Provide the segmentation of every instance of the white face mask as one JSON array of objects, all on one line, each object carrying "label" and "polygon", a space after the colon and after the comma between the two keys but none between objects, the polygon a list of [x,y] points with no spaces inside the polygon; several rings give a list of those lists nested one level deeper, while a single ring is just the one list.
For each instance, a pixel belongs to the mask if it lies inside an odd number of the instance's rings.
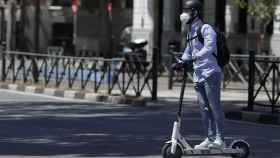
[{"label": "white face mask", "polygon": [[183,13],[180,15],[180,19],[182,24],[186,24],[191,18],[190,14],[188,13]]}]

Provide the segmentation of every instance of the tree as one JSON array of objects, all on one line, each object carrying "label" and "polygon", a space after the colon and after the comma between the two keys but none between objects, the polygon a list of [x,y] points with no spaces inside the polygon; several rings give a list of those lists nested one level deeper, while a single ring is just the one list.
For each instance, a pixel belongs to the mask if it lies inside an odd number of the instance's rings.
[{"label": "tree", "polygon": [[[234,0],[234,3],[239,7],[246,10],[248,14],[254,17],[259,21],[261,26],[260,34],[260,42],[263,43],[264,38],[266,30],[269,24],[270,23],[271,23],[274,17],[276,2],[276,0],[249,0],[249,3],[248,0]],[[258,46],[258,50],[260,47],[262,46]]]}]

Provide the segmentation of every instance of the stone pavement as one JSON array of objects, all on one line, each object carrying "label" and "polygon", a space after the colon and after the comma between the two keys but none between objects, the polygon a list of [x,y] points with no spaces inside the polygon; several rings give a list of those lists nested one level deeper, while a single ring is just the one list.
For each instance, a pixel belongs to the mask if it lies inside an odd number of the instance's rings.
[{"label": "stone pavement", "polygon": [[[247,95],[248,97],[247,91],[241,90],[223,90],[221,96],[222,103],[225,113],[227,119],[239,120],[259,123],[270,124],[280,125],[280,113],[271,113],[271,108],[269,107],[265,107],[254,106],[254,112],[244,110],[247,106]],[[177,88],[171,91],[160,91],[158,95],[158,99],[157,103],[160,104],[167,104],[174,105],[178,106],[179,100],[180,91],[179,88]],[[184,102],[193,102],[194,104],[193,108],[198,107],[196,94],[192,87],[188,86],[187,88],[186,86],[186,91],[184,97]],[[268,99],[264,93],[259,96],[258,96],[257,100],[258,102],[263,101],[267,101]]]},{"label": "stone pavement", "polygon": [[[59,97],[62,97],[74,99],[83,99],[92,102],[106,102],[114,104],[127,104],[137,106],[149,106],[153,105],[160,106],[171,105],[178,106],[180,93],[181,88],[180,87],[181,83],[176,83],[171,91],[168,88],[168,78],[164,77],[160,77],[158,85],[158,101],[150,101],[151,94],[149,90],[145,89],[142,93],[141,97],[126,96],[116,95],[110,95],[106,94],[106,91],[98,93],[88,92],[76,90],[70,90],[59,88],[48,88],[40,86],[17,84],[0,83],[0,88],[21,91],[31,93],[36,93]],[[269,124],[275,124],[280,125],[280,113],[270,113],[271,108],[267,107],[265,108],[255,107],[254,113],[252,112],[241,110],[247,106],[247,90],[229,90],[227,89],[222,91],[221,96],[222,101],[226,117],[229,119],[240,120]],[[196,94],[192,85],[194,84],[188,83],[185,91],[184,98],[184,102],[192,102],[194,108],[198,108]],[[258,101],[267,101],[268,99],[265,93],[263,92],[255,99]],[[112,94],[116,94],[117,92],[112,91]]]},{"label": "stone pavement", "polygon": [[[237,90],[240,85],[234,85],[230,87],[238,86],[235,90],[231,89],[221,90],[221,97],[222,103],[225,113],[227,119],[239,120],[253,122],[258,123],[269,124],[280,125],[280,112],[275,113],[271,113],[271,107],[266,107],[254,106],[254,112],[250,111],[244,110],[247,106],[248,93],[246,89],[242,90]],[[172,90],[162,89],[158,92],[158,104],[173,104],[178,106],[180,93],[180,84],[177,84]],[[188,84],[185,91],[184,97],[184,101],[188,102],[192,101],[194,103],[194,107],[198,107],[196,94],[194,88],[192,84]],[[261,92],[256,98],[256,102],[268,102],[269,98],[267,96],[265,92]]]}]

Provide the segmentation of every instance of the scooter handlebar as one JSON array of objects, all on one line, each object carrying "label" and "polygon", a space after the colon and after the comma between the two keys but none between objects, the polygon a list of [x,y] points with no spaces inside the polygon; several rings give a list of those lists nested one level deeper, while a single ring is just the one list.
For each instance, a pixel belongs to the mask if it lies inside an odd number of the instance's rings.
[{"label": "scooter handlebar", "polygon": [[175,58],[177,62],[172,64],[171,66],[172,70],[178,70],[187,69],[185,70],[191,69],[192,61],[184,61],[178,58]]}]

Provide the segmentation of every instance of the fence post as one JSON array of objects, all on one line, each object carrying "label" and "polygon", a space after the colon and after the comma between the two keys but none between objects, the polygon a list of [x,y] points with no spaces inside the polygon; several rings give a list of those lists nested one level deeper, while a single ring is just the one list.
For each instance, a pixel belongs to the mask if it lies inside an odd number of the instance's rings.
[{"label": "fence post", "polygon": [[35,83],[38,83],[39,81],[39,69],[35,58],[37,57],[31,57],[31,60],[32,64],[31,62],[32,66],[32,75]]},{"label": "fence post", "polygon": [[109,62],[105,62],[108,63],[105,65],[109,67],[106,69],[108,72],[107,80],[108,88],[108,93],[110,96],[111,92],[111,62],[107,61]]},{"label": "fence post", "polygon": [[248,89],[248,100],[247,109],[245,110],[252,111],[254,110],[254,90],[255,74],[255,53],[252,49],[250,52],[249,50],[249,72]]},{"label": "fence post", "polygon": [[5,75],[6,69],[5,71],[6,67],[6,61],[4,48],[1,44],[0,46],[1,55],[2,63],[2,67],[0,68],[2,68],[1,72],[2,70],[1,77],[1,81],[4,82],[6,78],[6,73]]},{"label": "fence post", "polygon": [[157,100],[157,90],[158,86],[157,88],[158,80],[158,68],[159,58],[158,60],[159,55],[158,48],[153,48],[152,64],[152,77],[153,81],[152,92],[152,100]]}]

